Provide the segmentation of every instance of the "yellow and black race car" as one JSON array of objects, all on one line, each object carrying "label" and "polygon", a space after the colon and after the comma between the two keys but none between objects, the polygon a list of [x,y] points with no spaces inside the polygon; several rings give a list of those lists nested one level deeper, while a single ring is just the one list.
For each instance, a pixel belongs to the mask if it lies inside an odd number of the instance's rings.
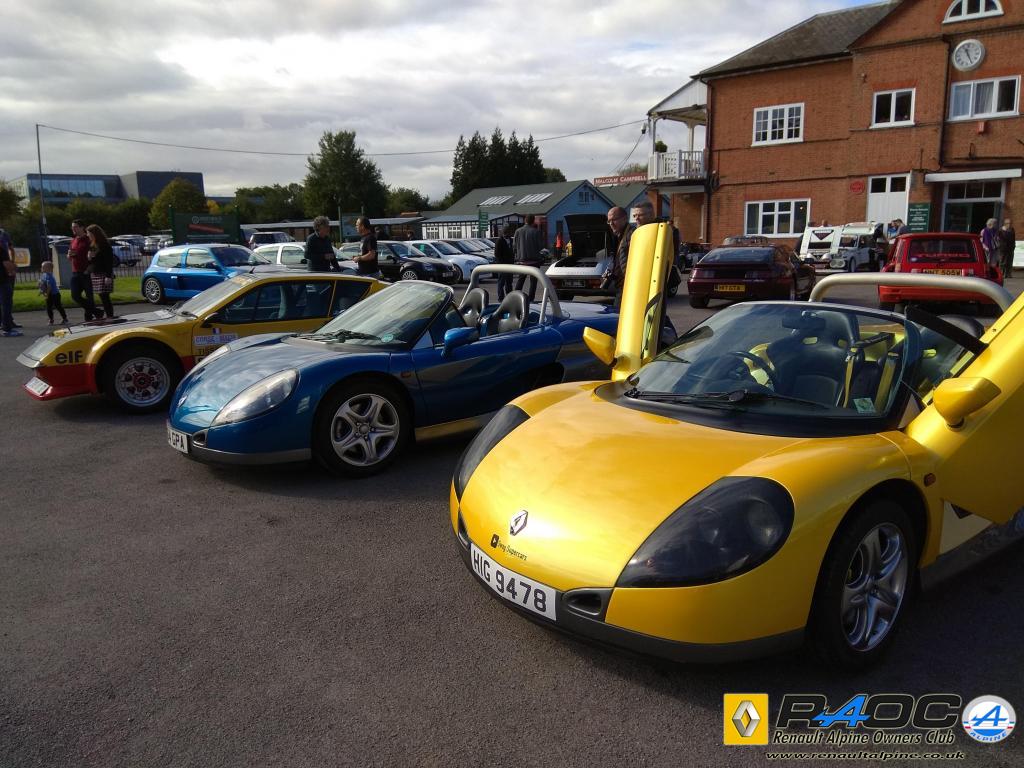
[{"label": "yellow and black race car", "polygon": [[[1024,421],[1024,296],[1014,301],[1000,286],[971,278],[880,274],[831,277],[818,284],[817,296],[837,282],[897,280],[985,293],[1005,310],[987,331],[974,318],[940,318],[912,308],[906,314],[821,302],[772,301],[734,305],[707,319],[655,357],[662,257],[671,251],[664,224],[638,228],[633,238],[617,339],[588,331],[587,341],[598,356],[613,365],[613,381],[557,385],[526,394],[502,409],[468,446],[456,470],[450,494],[451,523],[464,559],[479,583],[536,621],[610,645],[683,660],[722,660],[769,653],[808,640],[830,663],[856,668],[874,662],[890,642],[922,573],[993,524],[1007,524],[1024,504],[1024,480],[1016,467],[1015,432]],[[1013,525],[993,532],[1012,536]]]},{"label": "yellow and black race car", "polygon": [[183,374],[218,347],[241,337],[264,333],[313,331],[364,297],[383,288],[385,284],[369,278],[341,274],[300,272],[239,275],[212,287],[179,306],[59,329],[41,338],[18,357],[18,361],[33,370],[34,377],[23,386],[34,399],[47,400],[80,394],[105,394],[132,412],[141,413],[165,408]]}]

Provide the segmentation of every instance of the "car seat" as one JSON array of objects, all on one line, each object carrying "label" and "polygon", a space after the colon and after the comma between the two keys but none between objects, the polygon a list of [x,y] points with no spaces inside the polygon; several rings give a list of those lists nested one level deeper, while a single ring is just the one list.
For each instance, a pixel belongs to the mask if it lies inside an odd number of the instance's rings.
[{"label": "car seat", "polygon": [[529,317],[529,300],[524,292],[516,290],[508,293],[497,308],[486,320],[486,335],[490,336],[520,329],[525,326]]},{"label": "car seat", "polygon": [[472,327],[477,325],[485,310],[489,302],[489,295],[487,291],[480,287],[476,287],[467,291],[460,304],[459,309],[467,326]]},{"label": "car seat", "polygon": [[793,334],[769,344],[766,351],[780,385],[781,393],[831,406],[835,405],[844,387],[852,342],[857,338],[856,319],[841,312],[804,310],[799,316],[784,319],[783,326],[793,328]]}]

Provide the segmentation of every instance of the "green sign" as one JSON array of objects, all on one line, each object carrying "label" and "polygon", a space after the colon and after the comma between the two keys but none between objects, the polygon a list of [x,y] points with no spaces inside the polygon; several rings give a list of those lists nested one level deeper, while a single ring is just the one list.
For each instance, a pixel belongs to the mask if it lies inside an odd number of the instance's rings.
[{"label": "green sign", "polygon": [[237,244],[245,242],[239,224],[237,214],[214,215],[177,213],[172,211],[171,218],[174,244],[201,243],[232,243]]},{"label": "green sign", "polygon": [[489,225],[489,213],[481,210],[478,215],[478,236],[483,237],[488,235]]},{"label": "green sign", "polygon": [[931,203],[912,203],[908,205],[907,226],[911,232],[928,232],[930,229],[930,217]]}]

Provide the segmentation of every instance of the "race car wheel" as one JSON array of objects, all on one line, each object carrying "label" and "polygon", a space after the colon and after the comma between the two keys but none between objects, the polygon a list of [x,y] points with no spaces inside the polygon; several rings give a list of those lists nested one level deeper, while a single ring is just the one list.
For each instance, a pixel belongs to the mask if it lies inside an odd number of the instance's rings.
[{"label": "race car wheel", "polygon": [[101,361],[101,385],[103,393],[131,413],[146,413],[161,410],[167,410],[170,399],[182,376],[181,364],[170,351],[154,344],[134,344],[116,348]]},{"label": "race car wheel", "polygon": [[892,500],[880,499],[870,503],[846,521],[833,539],[821,569],[816,590],[809,629],[817,651],[828,663],[852,669],[862,669],[874,663],[892,642],[898,623],[915,583],[915,565],[918,550],[915,531],[905,510]]},{"label": "race car wheel", "polygon": [[404,402],[390,387],[373,381],[354,381],[336,389],[325,398],[319,409],[314,428],[313,443],[314,455],[319,462],[336,474],[355,476],[368,476],[381,471],[397,457],[408,438],[411,420]]},{"label": "race car wheel", "polygon": [[162,304],[165,300],[165,293],[162,285],[156,278],[150,277],[145,280],[142,287],[143,294],[148,301],[154,304]]},{"label": "race car wheel", "polygon": [[414,270],[410,269],[406,269],[400,273],[400,280],[415,280],[420,279],[418,275]]},{"label": "race car wheel", "polygon": [[709,305],[709,300],[707,296],[689,295],[689,303],[692,308],[705,308]]}]

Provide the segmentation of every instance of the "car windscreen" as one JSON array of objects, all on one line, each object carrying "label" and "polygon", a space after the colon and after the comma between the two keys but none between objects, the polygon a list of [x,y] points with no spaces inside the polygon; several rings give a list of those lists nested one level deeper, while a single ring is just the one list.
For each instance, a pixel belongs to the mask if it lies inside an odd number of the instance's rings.
[{"label": "car windscreen", "polygon": [[462,241],[445,241],[454,247],[458,249],[459,252],[468,254],[472,254],[473,250],[466,243]]},{"label": "car windscreen", "polygon": [[393,251],[400,256],[404,257],[419,256],[423,254],[410,248],[406,243],[394,241],[387,241],[386,245],[390,246]]},{"label": "car windscreen", "polygon": [[448,243],[441,241],[434,241],[430,244],[439,252],[444,255],[462,255],[461,251]]},{"label": "car windscreen", "polygon": [[908,244],[907,257],[910,262],[971,262],[977,259],[972,240],[961,238],[936,238],[934,239],[913,239]]},{"label": "car windscreen", "polygon": [[775,251],[771,248],[748,248],[721,248],[713,250],[700,259],[700,264],[704,265],[709,264],[749,263],[764,264],[771,264]]},{"label": "car windscreen", "polygon": [[228,267],[243,266],[255,264],[267,264],[272,262],[267,256],[262,255],[258,255],[243,247],[237,246],[221,246],[219,247],[212,247],[211,250],[223,266]]},{"label": "car windscreen", "polygon": [[198,294],[174,309],[177,313],[199,317],[205,314],[219,305],[239,290],[240,286],[247,284],[237,277],[216,284]]},{"label": "car windscreen", "polygon": [[319,329],[313,336],[321,338],[331,337],[347,343],[372,346],[409,346],[417,340],[429,322],[443,306],[451,302],[452,291],[443,286],[432,283],[418,281],[406,281],[391,286],[366,298]]},{"label": "car windscreen", "polygon": [[918,374],[922,343],[920,327],[889,315],[828,306],[804,306],[787,303],[744,304],[728,308],[691,330],[634,376],[632,395],[639,399],[702,408],[737,410],[780,417],[784,420],[835,418],[858,420],[888,416],[903,382],[920,394],[948,375],[964,350],[947,338],[948,348],[939,338],[928,340],[936,369],[926,374],[931,383],[926,385]]}]

